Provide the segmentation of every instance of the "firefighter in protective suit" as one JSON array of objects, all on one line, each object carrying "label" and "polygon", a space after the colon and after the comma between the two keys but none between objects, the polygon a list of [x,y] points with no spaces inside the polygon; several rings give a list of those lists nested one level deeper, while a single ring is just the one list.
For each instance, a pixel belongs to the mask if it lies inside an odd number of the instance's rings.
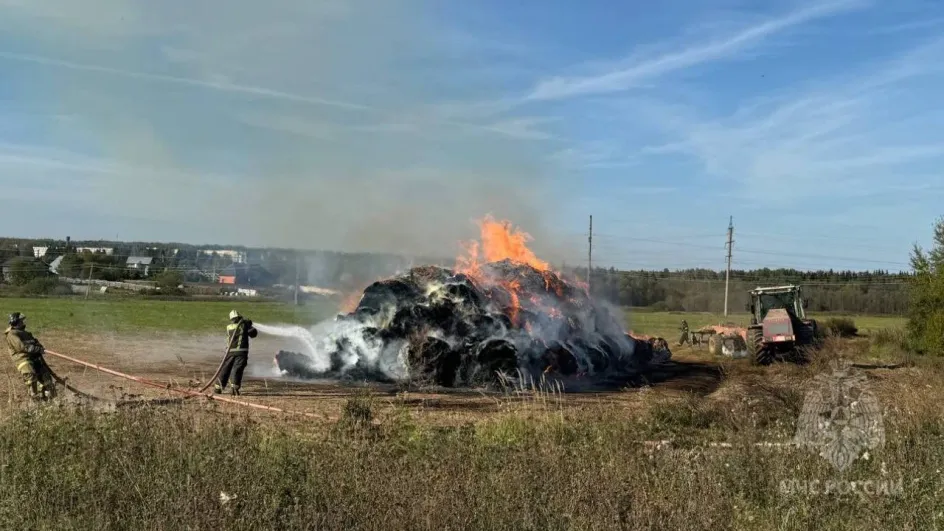
[{"label": "firefighter in protective suit", "polygon": [[45,350],[43,346],[25,327],[25,315],[15,312],[9,316],[9,326],[5,332],[5,337],[13,363],[27,385],[31,400],[40,401],[55,398],[55,384],[52,373],[43,356]]},{"label": "firefighter in protective suit", "polygon": [[679,329],[681,333],[678,343],[679,347],[685,344],[692,344],[692,337],[690,337],[690,333],[689,326],[686,320],[683,320]]},{"label": "firefighter in protective suit", "polygon": [[233,395],[239,395],[243,373],[248,363],[249,345],[249,339],[258,336],[251,320],[245,319],[234,309],[229,315],[231,323],[227,326],[228,344],[228,350],[217,382],[214,387],[214,393],[221,394],[229,382],[232,384],[231,391]]}]

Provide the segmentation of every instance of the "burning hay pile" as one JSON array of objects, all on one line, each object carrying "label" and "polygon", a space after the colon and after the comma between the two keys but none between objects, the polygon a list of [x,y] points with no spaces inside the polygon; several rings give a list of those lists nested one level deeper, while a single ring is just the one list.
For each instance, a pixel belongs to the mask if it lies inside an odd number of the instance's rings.
[{"label": "burning hay pile", "polygon": [[417,267],[402,275],[374,283],[365,290],[357,308],[331,323],[317,351],[308,355],[283,351],[275,358],[279,369],[288,375],[305,379],[346,375],[361,378],[390,381],[407,379],[429,381],[446,387],[471,387],[492,384],[502,375],[515,378],[519,372],[537,378],[543,373],[563,378],[598,379],[627,376],[645,369],[656,358],[670,355],[662,344],[636,340],[624,333],[620,321],[604,307],[593,303],[583,287],[565,281],[542,262],[536,259],[523,244],[527,235],[510,231],[506,225],[487,219],[482,225],[485,261],[479,262],[478,244],[471,245],[467,256],[453,270],[432,266]]}]

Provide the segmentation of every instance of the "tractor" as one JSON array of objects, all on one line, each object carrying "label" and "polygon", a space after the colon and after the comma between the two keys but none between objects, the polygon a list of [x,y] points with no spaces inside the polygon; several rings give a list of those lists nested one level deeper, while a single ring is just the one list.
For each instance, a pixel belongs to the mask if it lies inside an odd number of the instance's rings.
[{"label": "tractor", "polygon": [[708,336],[708,350],[715,355],[725,355],[737,358],[752,357],[756,364],[766,365],[778,360],[789,360],[798,361],[804,348],[815,344],[819,337],[816,320],[806,319],[805,309],[806,305],[799,286],[790,285],[774,287],[758,287],[750,292],[751,300],[747,307],[751,314],[750,326],[746,328],[730,323],[723,325],[708,325],[695,333]]},{"label": "tractor", "polygon": [[750,292],[751,298],[748,308],[751,314],[751,323],[744,336],[748,351],[756,363],[765,365],[777,360],[787,359],[796,360],[801,357],[805,348],[816,345],[819,337],[816,320],[806,318],[805,309],[808,303],[803,299],[800,286],[788,285],[787,286],[756,288]]}]

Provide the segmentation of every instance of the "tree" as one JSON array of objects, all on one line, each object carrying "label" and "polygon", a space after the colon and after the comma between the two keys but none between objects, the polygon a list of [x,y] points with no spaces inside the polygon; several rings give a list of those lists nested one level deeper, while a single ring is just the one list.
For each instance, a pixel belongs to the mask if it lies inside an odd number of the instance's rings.
[{"label": "tree", "polygon": [[49,276],[50,274],[45,265],[34,258],[24,257],[19,257],[12,260],[9,266],[9,277],[12,284],[18,286],[25,286],[35,279]]},{"label": "tree", "polygon": [[926,252],[916,244],[912,253],[911,262],[915,275],[910,288],[910,303],[907,328],[910,346],[918,353],[940,355],[944,354],[944,218],[940,218],[935,225],[932,250]]},{"label": "tree", "polygon": [[81,275],[85,261],[81,256],[75,253],[64,254],[58,268],[58,272],[61,276],[69,278],[75,278]]},{"label": "tree", "polygon": [[170,270],[166,270],[153,277],[155,282],[160,289],[162,293],[170,293],[174,294],[182,292],[179,287],[183,282],[183,276],[178,272]]}]

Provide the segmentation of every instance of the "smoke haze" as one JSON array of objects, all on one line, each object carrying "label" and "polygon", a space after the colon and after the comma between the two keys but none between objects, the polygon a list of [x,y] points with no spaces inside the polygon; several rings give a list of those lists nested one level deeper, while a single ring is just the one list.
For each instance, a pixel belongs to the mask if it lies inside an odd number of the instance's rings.
[{"label": "smoke haze", "polygon": [[503,114],[506,73],[516,65],[514,52],[476,39],[437,20],[432,2],[404,0],[382,2],[293,0],[274,4],[212,0],[200,3],[93,0],[78,7],[64,0],[38,3],[0,0],[5,12],[0,29],[30,45],[26,50],[0,51],[1,58],[23,73],[14,84],[35,113],[49,115],[43,135],[76,150],[49,149],[30,154],[34,175],[54,181],[61,207],[96,218],[80,229],[98,237],[111,237],[117,224],[125,238],[368,251],[447,257],[455,254],[457,240],[476,236],[474,220],[488,213],[512,220],[535,237],[534,248],[552,261],[566,259],[570,242],[551,236],[546,180],[549,170],[534,144],[550,140],[533,118]]}]

